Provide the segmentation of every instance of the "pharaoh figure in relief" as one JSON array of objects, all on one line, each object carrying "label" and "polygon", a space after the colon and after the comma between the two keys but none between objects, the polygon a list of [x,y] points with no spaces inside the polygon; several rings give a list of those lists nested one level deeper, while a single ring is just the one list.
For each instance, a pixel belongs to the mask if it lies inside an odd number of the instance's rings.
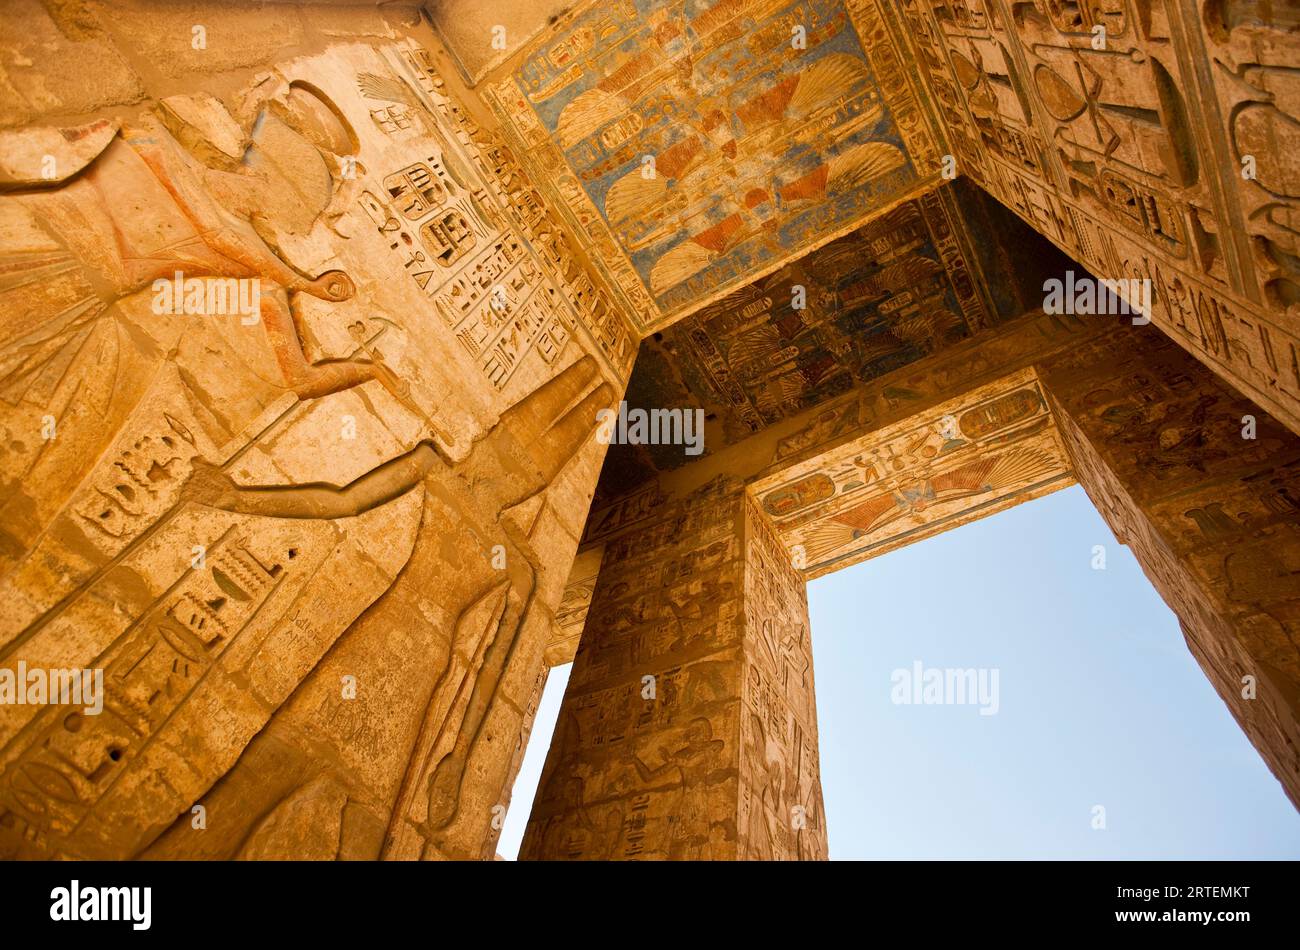
[{"label": "pharaoh figure in relief", "polygon": [[[478,856],[500,787],[466,805],[465,772],[494,730],[513,728],[497,699],[535,671],[543,644],[533,610],[539,596],[557,601],[564,575],[545,565],[547,546],[564,549],[579,528],[548,512],[545,493],[583,450],[590,478],[595,410],[612,402],[622,356],[579,326],[595,288],[570,289],[512,203],[527,184],[486,175],[470,132],[441,94],[421,49],[339,47],[251,77],[240,97],[224,102],[204,93],[166,97],[135,119],[5,133],[3,288],[7,322],[4,346],[4,611],[0,658],[6,667],[104,668],[105,710],[93,718],[57,705],[0,707],[0,847],[10,856]],[[379,110],[364,93],[379,82],[405,101]],[[507,772],[492,748],[476,774]],[[460,285],[484,290],[468,302]]]}]

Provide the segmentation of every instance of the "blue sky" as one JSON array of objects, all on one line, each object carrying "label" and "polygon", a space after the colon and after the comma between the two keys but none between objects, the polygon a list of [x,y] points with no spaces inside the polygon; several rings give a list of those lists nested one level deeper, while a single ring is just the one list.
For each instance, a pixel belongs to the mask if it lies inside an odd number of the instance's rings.
[{"label": "blue sky", "polygon": [[[1082,489],[1076,486],[818,579],[809,586],[823,781],[831,858],[1078,858],[1085,859],[1300,858],[1300,817],[1187,651],[1175,617],[1151,586],[1128,549],[1118,544]],[[999,710],[983,717],[976,705],[904,705],[891,702],[891,673],[919,661],[928,667],[998,669]],[[1106,569],[1092,569],[1094,545],[1106,547]],[[1106,830],[1092,829],[1095,805],[1105,807]]]},{"label": "blue sky", "polygon": [[[823,782],[831,858],[965,858],[1200,859],[1300,858],[1300,817],[1187,651],[1178,624],[1125,547],[1117,543],[1081,488],[1076,486],[818,579],[809,586]],[[892,673],[919,662],[928,668],[997,669],[998,712],[984,717],[977,706],[894,704]],[[515,858],[568,675],[567,665],[551,672],[497,851]],[[1096,544],[1105,547],[1106,569],[1092,569]],[[1105,807],[1105,830],[1094,830],[1094,808]]]}]

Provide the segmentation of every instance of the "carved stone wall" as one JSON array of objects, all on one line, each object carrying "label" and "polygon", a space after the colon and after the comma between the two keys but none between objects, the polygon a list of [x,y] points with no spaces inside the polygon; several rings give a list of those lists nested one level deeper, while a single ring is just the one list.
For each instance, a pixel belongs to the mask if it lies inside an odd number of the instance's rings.
[{"label": "carved stone wall", "polygon": [[948,133],[959,171],[984,187],[1100,278],[1151,280],[1153,321],[1183,347],[1294,430],[1300,432],[1300,268],[1296,258],[1300,89],[1295,68],[1297,15],[1292,3],[1237,3],[1230,0],[1087,0],[1065,4],[1044,0],[902,0],[908,33]]},{"label": "carved stone wall", "polygon": [[760,860],[820,860],[828,856],[817,737],[811,637],[805,579],[793,565],[779,535],[748,492],[744,501],[745,556],[744,573],[744,664],[742,694],[738,853],[741,858]]},{"label": "carved stone wall", "polygon": [[[28,54],[5,63],[6,87],[19,91],[1,130],[2,498],[0,669],[102,668],[105,706],[96,716],[70,704],[0,704],[0,855],[98,857],[492,857],[494,807],[507,802],[521,734],[605,447],[591,439],[595,410],[615,402],[630,369],[634,341],[598,283],[568,253],[565,239],[509,152],[452,99],[425,46],[433,36],[409,10],[198,5],[155,15],[153,4],[86,4],[7,8],[5,35]],[[64,83],[66,66],[84,56],[104,66],[99,85]]]},{"label": "carved stone wall", "polygon": [[653,859],[824,858],[826,844],[817,755],[810,642],[804,586],[763,516],[738,482],[719,479],[677,503],[660,507],[655,522],[607,544],[595,594],[521,852],[521,858]]},{"label": "carved stone wall", "polygon": [[[1300,228],[1295,4],[1197,0],[810,0],[806,2],[514,2],[504,46],[469,49],[493,12],[401,5],[13,1],[0,14],[0,604],[0,857],[491,858],[549,666],[577,658],[524,848],[525,857],[825,857],[805,579],[1080,479],[1181,618],[1191,649],[1291,795],[1298,800],[1300,457]],[[607,448],[592,437],[598,412],[625,395],[641,337],[709,416],[707,451],[599,477]],[[1151,279],[1155,327],[1023,310],[1040,267],[1062,262],[1004,233],[995,204],[942,177],[946,149],[958,174],[978,184],[1099,277]],[[14,701],[31,672],[102,670],[103,710],[63,698]],[[792,316],[796,286],[813,306]]]},{"label": "carved stone wall", "polygon": [[1151,328],[1119,327],[1116,332],[1042,364],[1040,371],[1077,477],[1120,541],[1130,546],[1155,588],[1179,617],[1189,647],[1222,698],[1295,803],[1300,800],[1300,440]]},{"label": "carved stone wall", "polygon": [[600,545],[585,548],[575,558],[561,602],[556,611],[553,636],[545,651],[545,658],[548,668],[572,662],[587,620],[604,550]]}]

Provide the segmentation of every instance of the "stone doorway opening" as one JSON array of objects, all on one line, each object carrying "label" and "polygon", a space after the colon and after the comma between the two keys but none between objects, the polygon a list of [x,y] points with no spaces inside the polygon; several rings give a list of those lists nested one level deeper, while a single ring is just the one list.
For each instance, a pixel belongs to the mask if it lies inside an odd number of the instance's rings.
[{"label": "stone doorway opening", "polygon": [[[1110,546],[1124,545],[1175,620],[1185,647],[1293,802],[1300,784],[1291,606],[1298,593],[1289,537],[1296,514],[1284,459],[1294,442],[1282,427],[1222,383],[1164,335],[1125,319],[1062,317],[1038,312],[1015,321],[998,340],[960,346],[691,464],[601,498],[589,517],[580,552],[601,559],[594,578],[582,579],[585,621],[561,715],[521,856],[572,858],[784,859],[827,856],[827,812],[824,806],[806,583],[881,558],[1077,484],[1111,537],[1080,551],[1083,571]],[[1034,600],[1021,590],[994,598],[998,608],[1013,612]],[[941,584],[923,596],[942,601]]]},{"label": "stone doorway opening", "polygon": [[1300,854],[1300,817],[1188,652],[1176,617],[1149,582],[1131,551],[1119,543],[1078,485],[810,582],[809,608],[818,685],[818,731],[830,853],[832,859],[1287,859]]}]

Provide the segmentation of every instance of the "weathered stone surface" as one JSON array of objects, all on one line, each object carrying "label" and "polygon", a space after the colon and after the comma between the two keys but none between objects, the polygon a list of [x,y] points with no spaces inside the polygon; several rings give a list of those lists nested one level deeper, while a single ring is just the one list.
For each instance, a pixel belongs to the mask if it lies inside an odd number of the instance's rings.
[{"label": "weathered stone surface", "polygon": [[1297,313],[1296,201],[1300,152],[1286,146],[1298,128],[1296,16],[1293,4],[1238,4],[1208,0],[1091,0],[1068,4],[1003,0],[904,0],[900,8],[960,169],[1098,276],[1152,281],[1151,319],[1182,346],[1292,429],[1300,432],[1300,317]]},{"label": "weathered stone surface", "polygon": [[539,32],[573,7],[569,0],[496,0],[492,3],[484,3],[479,0],[438,0],[425,8],[460,70],[471,84],[477,84],[492,68],[505,62],[522,46],[534,38]]},{"label": "weathered stone surface", "polygon": [[[827,855],[804,581],[1079,480],[1180,619],[1190,648],[1292,799],[1300,803],[1300,486],[1300,317],[1297,21],[1292,5],[1180,0],[911,0],[517,3],[507,5],[417,4],[22,1],[0,9],[0,725],[0,857],[491,859],[549,667],[574,659],[574,671],[524,844],[525,858],[817,859]],[[1151,326],[1114,313],[1048,312],[1044,281],[1070,270],[1082,278],[1149,281]],[[624,399],[634,406],[700,414],[704,444],[606,445],[597,414]],[[15,702],[18,671],[103,671],[102,711],[65,695]]]},{"label": "weathered stone surface", "polygon": [[603,546],[588,546],[575,557],[563,598],[555,615],[553,636],[545,651],[545,659],[548,667],[563,665],[573,660],[588,617],[603,555]]},{"label": "weathered stone surface", "polygon": [[717,480],[678,503],[659,507],[656,519],[606,545],[597,587],[520,857],[536,859],[812,859],[826,856],[826,833],[817,756],[810,635],[804,585],[767,520],[738,481]]},{"label": "weathered stone surface", "polygon": [[[175,72],[222,72],[203,89],[159,82],[157,110],[80,126],[35,125],[7,131],[6,170],[17,187],[3,201],[5,341],[2,667],[104,669],[104,711],[86,716],[68,707],[0,704],[0,849],[9,856],[492,857],[494,807],[507,799],[514,744],[535,686],[583,521],[571,499],[591,495],[604,447],[591,440],[595,409],[613,403],[631,365],[631,338],[595,282],[562,252],[557,229],[508,153],[449,98],[418,37],[336,41],[348,12],[330,35],[278,63],[254,46],[205,62],[184,35],[156,29],[148,42],[169,46]],[[212,10],[242,33],[271,35],[297,8]],[[53,137],[69,144],[57,176],[25,168]]]},{"label": "weathered stone surface", "polygon": [[889,550],[1071,484],[1071,466],[1037,375],[1029,368],[901,423],[875,431],[809,462],[786,469],[779,477],[756,482],[753,487],[763,511],[774,520],[783,542],[810,579]]}]

